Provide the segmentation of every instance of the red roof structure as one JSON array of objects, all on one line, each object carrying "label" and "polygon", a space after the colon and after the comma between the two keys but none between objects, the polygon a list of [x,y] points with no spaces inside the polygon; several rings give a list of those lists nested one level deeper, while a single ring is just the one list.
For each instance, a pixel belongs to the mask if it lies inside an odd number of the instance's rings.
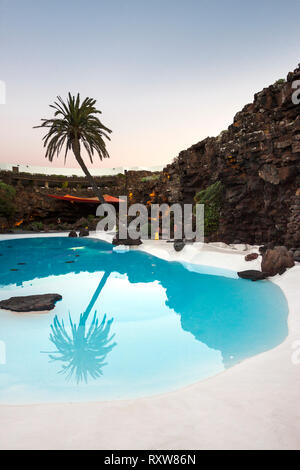
[{"label": "red roof structure", "polygon": [[[61,196],[57,195],[52,195],[48,194],[47,196],[54,199],[63,200],[68,201],[72,203],[77,202],[77,203],[100,204],[99,200],[97,197],[89,198],[82,198],[70,195]],[[118,203],[122,201],[118,198],[108,195],[104,194],[106,195],[103,195],[104,201],[107,203]]]}]

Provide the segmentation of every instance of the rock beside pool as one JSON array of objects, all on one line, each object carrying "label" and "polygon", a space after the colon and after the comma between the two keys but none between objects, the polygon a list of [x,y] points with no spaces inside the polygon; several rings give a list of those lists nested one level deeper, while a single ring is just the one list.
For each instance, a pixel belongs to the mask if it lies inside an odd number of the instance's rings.
[{"label": "rock beside pool", "polygon": [[79,233],[79,237],[85,237],[89,236],[89,230],[85,228],[83,229],[81,229]]},{"label": "rock beside pool", "polygon": [[267,249],[265,253],[263,253],[261,268],[263,272],[268,272],[270,276],[274,276],[277,274],[283,274],[287,268],[291,268],[295,265],[293,253],[289,251],[285,246],[278,246],[271,249]]},{"label": "rock beside pool", "polygon": [[185,242],[182,240],[175,240],[174,243],[174,250],[177,252],[181,251],[184,247],[185,246]]},{"label": "rock beside pool", "polygon": [[0,309],[10,310],[16,312],[29,312],[48,311],[54,309],[56,301],[62,300],[62,296],[58,294],[46,294],[42,295],[34,295],[28,296],[12,297],[6,300],[0,301]]},{"label": "rock beside pool", "polygon": [[263,245],[259,247],[259,251],[261,255],[265,254],[268,249],[273,249],[275,245],[273,242],[270,242],[270,243]]},{"label": "rock beside pool", "polygon": [[74,230],[70,231],[70,232],[68,236],[72,238],[76,238],[77,236],[77,232]]},{"label": "rock beside pool", "polygon": [[294,261],[299,262],[300,262],[300,251],[299,249],[295,249],[293,252]]},{"label": "rock beside pool", "polygon": [[143,243],[140,238],[139,238],[135,240],[130,238],[124,239],[119,239],[119,237],[117,236],[113,239],[112,244],[115,245],[133,246],[137,246],[142,244]]},{"label": "rock beside pool", "polygon": [[240,278],[247,279],[253,281],[263,280],[267,278],[268,276],[268,274],[267,273],[256,270],[246,270],[237,273]]},{"label": "rock beside pool", "polygon": [[245,261],[252,261],[257,259],[259,255],[258,253],[251,253],[245,256]]}]

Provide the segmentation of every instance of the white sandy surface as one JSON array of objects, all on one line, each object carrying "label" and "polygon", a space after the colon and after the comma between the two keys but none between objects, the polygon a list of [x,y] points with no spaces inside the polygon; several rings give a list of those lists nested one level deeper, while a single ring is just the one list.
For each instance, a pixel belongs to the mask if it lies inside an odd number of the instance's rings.
[{"label": "white sandy surface", "polygon": [[[251,358],[212,378],[177,391],[154,397],[123,401],[72,404],[68,403],[19,406],[0,406],[0,449],[210,449],[300,449],[300,364],[293,363],[292,356],[300,358],[293,347],[300,347],[300,318],[300,263],[283,275],[272,279],[283,290],[289,305],[289,334],[286,340],[275,349]],[[198,244],[186,246],[182,252],[175,253],[172,244],[160,241],[146,241],[140,248],[162,258],[217,267],[227,270],[259,269],[260,261],[245,262],[244,257],[246,253],[257,251],[254,246],[246,251],[223,246],[202,245]],[[111,236],[91,235],[111,241]],[[13,236],[0,236],[0,240],[9,238]]]}]

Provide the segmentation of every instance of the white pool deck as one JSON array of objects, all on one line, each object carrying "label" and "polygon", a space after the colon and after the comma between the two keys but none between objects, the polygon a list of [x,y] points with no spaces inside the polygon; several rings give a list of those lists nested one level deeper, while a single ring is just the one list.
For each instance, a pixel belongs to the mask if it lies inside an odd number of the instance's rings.
[{"label": "white pool deck", "polygon": [[[158,396],[132,400],[74,404],[68,403],[19,406],[0,406],[0,449],[134,449],[166,449],[170,450],[223,449],[300,449],[300,351],[300,314],[300,263],[282,275],[271,279],[283,290],[289,305],[289,335],[283,343],[274,349],[246,360],[219,375],[177,391]],[[181,253],[174,252],[173,245],[162,241],[147,241],[139,248],[165,259],[181,261],[233,270],[259,269],[259,260],[248,262],[244,261],[245,251],[209,245],[187,245]],[[111,237],[92,234],[93,237],[106,238],[109,242]],[[1,240],[14,237],[10,236],[0,236]]]}]

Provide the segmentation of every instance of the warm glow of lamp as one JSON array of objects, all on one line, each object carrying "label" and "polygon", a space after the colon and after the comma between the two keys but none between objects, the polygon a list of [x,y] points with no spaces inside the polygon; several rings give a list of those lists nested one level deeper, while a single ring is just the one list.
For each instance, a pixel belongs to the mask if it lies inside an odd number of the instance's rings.
[{"label": "warm glow of lamp", "polygon": [[16,228],[17,227],[20,226],[23,222],[23,219],[15,223]]}]

